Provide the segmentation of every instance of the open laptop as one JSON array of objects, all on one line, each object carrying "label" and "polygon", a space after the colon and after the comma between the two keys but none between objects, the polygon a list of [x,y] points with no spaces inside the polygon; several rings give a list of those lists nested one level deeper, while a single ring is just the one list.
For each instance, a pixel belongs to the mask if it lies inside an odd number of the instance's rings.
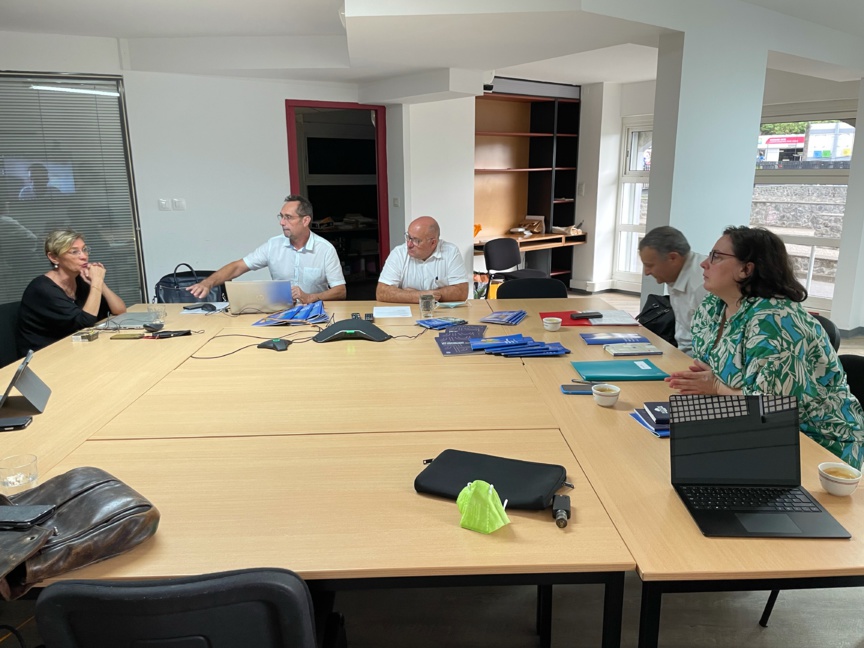
[{"label": "open laptop", "polygon": [[23,399],[40,413],[44,411],[52,391],[28,366],[33,356],[34,351],[30,350],[17,369],[5,391],[0,398],[0,409],[9,401],[11,402],[10,395],[13,387],[17,389]]},{"label": "open laptop", "polygon": [[797,398],[785,396],[738,396],[672,395],[670,399],[670,427],[671,483],[704,535],[720,537],[850,538],[850,534],[800,485],[800,439]]},{"label": "open laptop", "polygon": [[225,287],[229,303],[230,312],[235,315],[242,314],[273,313],[293,308],[292,281],[272,280],[270,281],[234,281],[226,282]]},{"label": "open laptop", "polygon": [[104,322],[97,324],[94,328],[102,330],[116,330],[143,329],[145,324],[154,324],[159,318],[159,314],[151,312],[128,312],[120,315],[108,317]]}]

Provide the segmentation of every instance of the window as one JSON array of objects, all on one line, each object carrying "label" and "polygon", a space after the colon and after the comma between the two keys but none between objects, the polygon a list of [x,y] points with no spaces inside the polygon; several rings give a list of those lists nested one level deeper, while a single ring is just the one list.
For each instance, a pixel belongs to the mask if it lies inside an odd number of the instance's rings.
[{"label": "window", "polygon": [[91,249],[91,260],[103,262],[107,270],[106,282],[127,303],[141,302],[143,297],[142,267],[132,195],[132,186],[120,79],[50,78],[3,74],[0,78],[0,122],[2,129],[0,140],[0,270],[4,274],[0,286],[0,303],[18,301],[30,281],[50,268],[43,251],[44,234],[55,228],[71,228],[84,234]]},{"label": "window", "polygon": [[653,133],[653,123],[650,119],[640,118],[629,118],[624,120],[624,148],[622,156],[623,164],[619,189],[619,203],[615,237],[615,252],[613,278],[617,287],[625,289],[638,290],[641,283],[642,272],[641,261],[638,254],[638,244],[645,232],[649,191],[649,179]]},{"label": "window", "polygon": [[855,128],[851,120],[835,118],[807,121],[774,121],[762,124],[756,152],[756,167],[750,225],[767,227],[785,241],[798,279],[810,293],[807,306],[830,310],[845,208],[848,173],[854,141]]}]

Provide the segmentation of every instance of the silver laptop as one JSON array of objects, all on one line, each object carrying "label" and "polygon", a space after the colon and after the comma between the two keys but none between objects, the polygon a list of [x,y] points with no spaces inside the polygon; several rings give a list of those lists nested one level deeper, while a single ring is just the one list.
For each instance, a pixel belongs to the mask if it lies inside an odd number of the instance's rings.
[{"label": "silver laptop", "polygon": [[230,312],[235,315],[242,314],[273,313],[286,310],[293,307],[294,303],[292,295],[292,281],[272,280],[270,281],[234,281],[226,282],[225,287],[229,303]]},{"label": "silver laptop", "polygon": [[114,330],[143,329],[145,324],[154,324],[159,318],[158,313],[146,312],[128,312],[120,315],[110,317],[103,322],[98,324],[93,328],[104,330]]}]

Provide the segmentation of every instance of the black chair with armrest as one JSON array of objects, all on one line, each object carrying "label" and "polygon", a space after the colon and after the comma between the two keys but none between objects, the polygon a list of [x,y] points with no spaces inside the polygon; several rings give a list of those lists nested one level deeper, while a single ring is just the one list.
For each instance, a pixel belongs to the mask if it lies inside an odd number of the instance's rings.
[{"label": "black chair with armrest", "polygon": [[21,359],[17,352],[16,337],[17,324],[20,301],[16,301],[0,305],[0,368]]},{"label": "black chair with armrest", "polygon": [[511,238],[498,238],[486,242],[483,247],[484,259],[489,277],[490,283],[496,278],[503,278],[504,282],[514,279],[539,278],[548,278],[548,274],[541,270],[531,269],[522,269],[508,270],[518,266],[523,262],[518,242]]},{"label": "black chair with armrest", "polygon": [[45,588],[37,599],[35,614],[38,630],[47,648],[115,648],[119,646],[156,646],[163,648],[312,648],[316,646],[313,607],[309,591],[304,581],[291,571],[278,569],[249,569],[173,579],[138,581],[95,581],[75,580],[56,583]]},{"label": "black chair with armrest", "polygon": [[839,331],[836,325],[829,319],[821,315],[815,314],[813,316],[822,326],[828,336],[830,342],[835,351],[839,350],[841,339]]},{"label": "black chair with armrest", "polygon": [[515,279],[511,281],[506,281],[498,287],[496,298],[504,299],[559,298],[568,298],[568,293],[566,285],[557,279],[547,278],[528,278],[526,279]]}]

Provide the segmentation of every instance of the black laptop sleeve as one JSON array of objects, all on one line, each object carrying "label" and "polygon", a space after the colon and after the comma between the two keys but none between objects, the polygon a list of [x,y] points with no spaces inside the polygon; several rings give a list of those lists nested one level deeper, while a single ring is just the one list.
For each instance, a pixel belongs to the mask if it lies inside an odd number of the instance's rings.
[{"label": "black laptop sleeve", "polygon": [[508,500],[507,508],[533,510],[541,510],[550,507],[553,495],[566,481],[566,469],[560,465],[538,463],[452,449],[447,449],[440,454],[415,478],[414,487],[417,492],[440,496],[455,500],[468,483],[480,479],[493,485],[502,500]]}]

